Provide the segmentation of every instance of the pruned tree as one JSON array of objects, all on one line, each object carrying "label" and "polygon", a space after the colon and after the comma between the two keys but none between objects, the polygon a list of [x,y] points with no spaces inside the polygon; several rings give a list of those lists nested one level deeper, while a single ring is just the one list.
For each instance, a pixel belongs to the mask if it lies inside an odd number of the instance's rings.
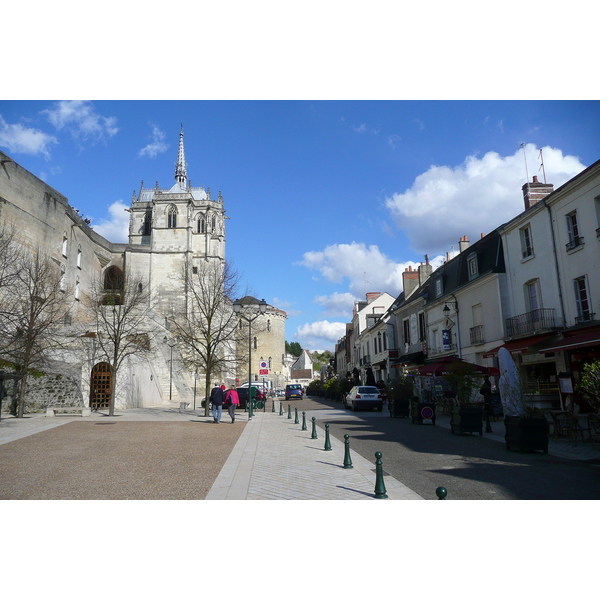
[{"label": "pruned tree", "polygon": [[[237,327],[238,321],[232,309],[231,298],[235,296],[239,284],[240,276],[229,264],[218,261],[202,261],[197,267],[188,261],[181,266],[180,279],[186,293],[187,305],[181,312],[171,314],[172,332],[178,340],[178,348],[184,362],[189,369],[204,374],[206,397],[210,393],[211,382],[216,375],[222,378],[224,373],[236,366],[236,347],[239,335]],[[208,397],[205,405],[205,416],[209,414]]]},{"label": "pruned tree", "polygon": [[60,333],[69,318],[72,296],[64,285],[63,276],[57,264],[39,250],[31,252],[25,248],[14,246],[14,240],[2,251],[7,251],[13,266],[2,269],[3,281],[0,290],[2,353],[5,360],[13,365],[16,371],[22,377],[17,402],[16,417],[23,417],[28,378],[33,369],[42,370],[50,352],[63,346],[64,336]]},{"label": "pruned tree", "polygon": [[109,408],[109,416],[114,416],[116,383],[118,374],[125,361],[132,356],[144,357],[150,355],[151,322],[151,296],[148,282],[145,277],[128,269],[124,273],[116,268],[107,272],[102,280],[98,276],[92,283],[90,296],[86,301],[89,318],[96,330],[96,358],[108,363],[111,377]]}]

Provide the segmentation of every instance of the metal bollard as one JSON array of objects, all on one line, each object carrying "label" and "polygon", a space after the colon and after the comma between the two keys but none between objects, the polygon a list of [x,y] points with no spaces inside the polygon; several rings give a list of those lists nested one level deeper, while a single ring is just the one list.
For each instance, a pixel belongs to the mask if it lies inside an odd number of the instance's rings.
[{"label": "metal bollard", "polygon": [[330,441],[329,426],[329,424],[325,424],[325,443],[324,450],[327,451],[331,451],[332,449]]},{"label": "metal bollard", "polygon": [[307,430],[306,419],[306,413],[304,410],[302,413],[303,416],[302,421],[302,431],[306,431]]},{"label": "metal bollard", "polygon": [[275,405],[275,398],[273,398],[272,403],[272,413],[275,413],[276,412]]},{"label": "metal bollard", "polygon": [[375,452],[376,462],[376,481],[374,493],[375,493],[375,498],[379,499],[383,499],[388,498],[385,487],[383,475],[382,460],[382,452]]},{"label": "metal bollard", "polygon": [[280,403],[280,408],[279,415],[282,416],[283,414],[283,406],[281,400]]},{"label": "metal bollard", "polygon": [[316,417],[312,417],[312,430],[311,439],[318,439],[316,428]]},{"label": "metal bollard", "polygon": [[348,469],[354,468],[353,467],[350,455],[350,449],[349,434],[345,434],[344,437],[345,450],[344,455],[344,459],[343,468]]},{"label": "metal bollard", "polygon": [[438,496],[438,500],[445,500],[447,495],[447,491],[445,487],[439,486],[436,490],[436,495]]},{"label": "metal bollard", "polygon": [[286,418],[290,419],[292,418],[291,411],[291,405],[288,404],[288,417]]},{"label": "metal bollard", "polygon": [[299,424],[298,409],[299,408],[295,407],[295,419],[294,424]]}]

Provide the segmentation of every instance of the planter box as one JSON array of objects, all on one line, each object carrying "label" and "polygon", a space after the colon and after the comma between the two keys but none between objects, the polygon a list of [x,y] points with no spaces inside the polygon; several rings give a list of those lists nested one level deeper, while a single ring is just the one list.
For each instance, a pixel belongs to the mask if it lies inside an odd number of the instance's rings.
[{"label": "planter box", "polygon": [[548,424],[546,419],[519,417],[510,417],[506,416],[504,421],[505,425],[505,437],[506,449],[521,452],[526,452],[541,451],[548,454]]},{"label": "planter box", "polygon": [[406,398],[402,399],[394,399],[389,401],[390,416],[396,418],[408,418],[411,413],[411,401]]},{"label": "planter box", "polygon": [[436,417],[435,410],[436,412],[436,404],[432,402],[411,402],[411,408],[412,424],[422,424],[429,423],[435,425]]},{"label": "planter box", "polygon": [[452,433],[464,434],[469,433],[478,433],[481,437],[483,433],[483,410],[482,406],[465,406],[463,407],[455,407],[452,409],[451,424],[451,429]]}]

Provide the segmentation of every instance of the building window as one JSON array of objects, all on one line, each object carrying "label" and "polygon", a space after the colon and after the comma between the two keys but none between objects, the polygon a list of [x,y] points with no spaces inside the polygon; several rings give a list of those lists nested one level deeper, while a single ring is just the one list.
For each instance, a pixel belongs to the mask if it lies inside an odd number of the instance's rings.
[{"label": "building window", "polygon": [[541,307],[541,304],[539,288],[539,280],[535,280],[525,284],[526,300],[528,311],[534,313],[538,311]]},{"label": "building window", "polygon": [[421,341],[425,341],[426,337],[425,318],[425,313],[421,311],[418,315],[419,333],[419,340]]},{"label": "building window", "polygon": [[569,241],[566,245],[566,250],[571,250],[580,246],[583,245],[584,239],[583,237],[580,237],[579,232],[577,216],[576,210],[566,216],[567,228],[568,237]]},{"label": "building window", "polygon": [[520,229],[522,256],[523,259],[533,256],[533,243],[532,238],[531,227],[528,225]]},{"label": "building window", "polygon": [[383,336],[383,351],[387,351],[388,347],[387,346],[387,332],[384,332],[382,338]]},{"label": "building window", "polygon": [[193,266],[192,268],[192,272],[194,275],[198,274],[198,268],[197,266]]},{"label": "building window", "polygon": [[213,215],[211,225],[211,231],[214,232],[216,231],[216,216]]},{"label": "building window", "polygon": [[78,249],[77,256],[76,265],[78,269],[81,269],[81,265],[82,251],[80,246]]},{"label": "building window", "polygon": [[197,226],[197,232],[203,235],[206,231],[205,230],[205,220],[201,215],[198,219]]},{"label": "building window", "polygon": [[173,205],[171,205],[168,210],[168,215],[167,224],[168,228],[176,228],[177,226],[177,208]]},{"label": "building window", "polygon": [[75,286],[75,293],[74,291],[75,300],[78,301],[80,300],[80,284],[79,280],[77,280]]},{"label": "building window", "polygon": [[476,278],[478,275],[478,267],[477,254],[473,253],[467,257],[469,280]]},{"label": "building window", "polygon": [[257,337],[254,337],[253,342],[253,347],[256,351],[257,347]]},{"label": "building window", "polygon": [[440,277],[436,279],[435,284],[435,291],[436,297],[441,297],[443,293],[443,281],[441,277]]},{"label": "building window", "polygon": [[410,345],[410,324],[409,319],[404,319],[403,322],[403,339],[405,344]]},{"label": "building window", "polygon": [[65,233],[63,237],[62,248],[62,256],[66,257],[67,255],[67,250],[68,242],[66,234]]},{"label": "building window", "polygon": [[583,322],[591,320],[594,316],[590,309],[589,293],[588,289],[586,276],[582,276],[574,280],[574,286],[577,315],[576,320],[578,322]]},{"label": "building window", "polygon": [[151,226],[152,218],[151,213],[146,213],[144,217],[144,219],[142,229],[142,235],[145,236],[150,236],[151,234]]}]

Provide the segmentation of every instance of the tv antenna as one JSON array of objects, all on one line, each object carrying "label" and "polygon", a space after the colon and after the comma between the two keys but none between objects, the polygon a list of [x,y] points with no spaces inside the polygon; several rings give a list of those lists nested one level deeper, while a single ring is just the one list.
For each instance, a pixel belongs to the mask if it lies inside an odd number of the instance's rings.
[{"label": "tv antenna", "polygon": [[525,164],[526,176],[526,182],[529,183],[528,169],[527,164],[525,148],[525,142],[521,142],[520,146],[519,146],[523,151]]},{"label": "tv antenna", "polygon": [[546,185],[546,176],[544,164],[543,160],[543,156],[542,149],[540,149],[539,156],[541,162],[540,169],[541,169],[543,173],[544,182]]}]

